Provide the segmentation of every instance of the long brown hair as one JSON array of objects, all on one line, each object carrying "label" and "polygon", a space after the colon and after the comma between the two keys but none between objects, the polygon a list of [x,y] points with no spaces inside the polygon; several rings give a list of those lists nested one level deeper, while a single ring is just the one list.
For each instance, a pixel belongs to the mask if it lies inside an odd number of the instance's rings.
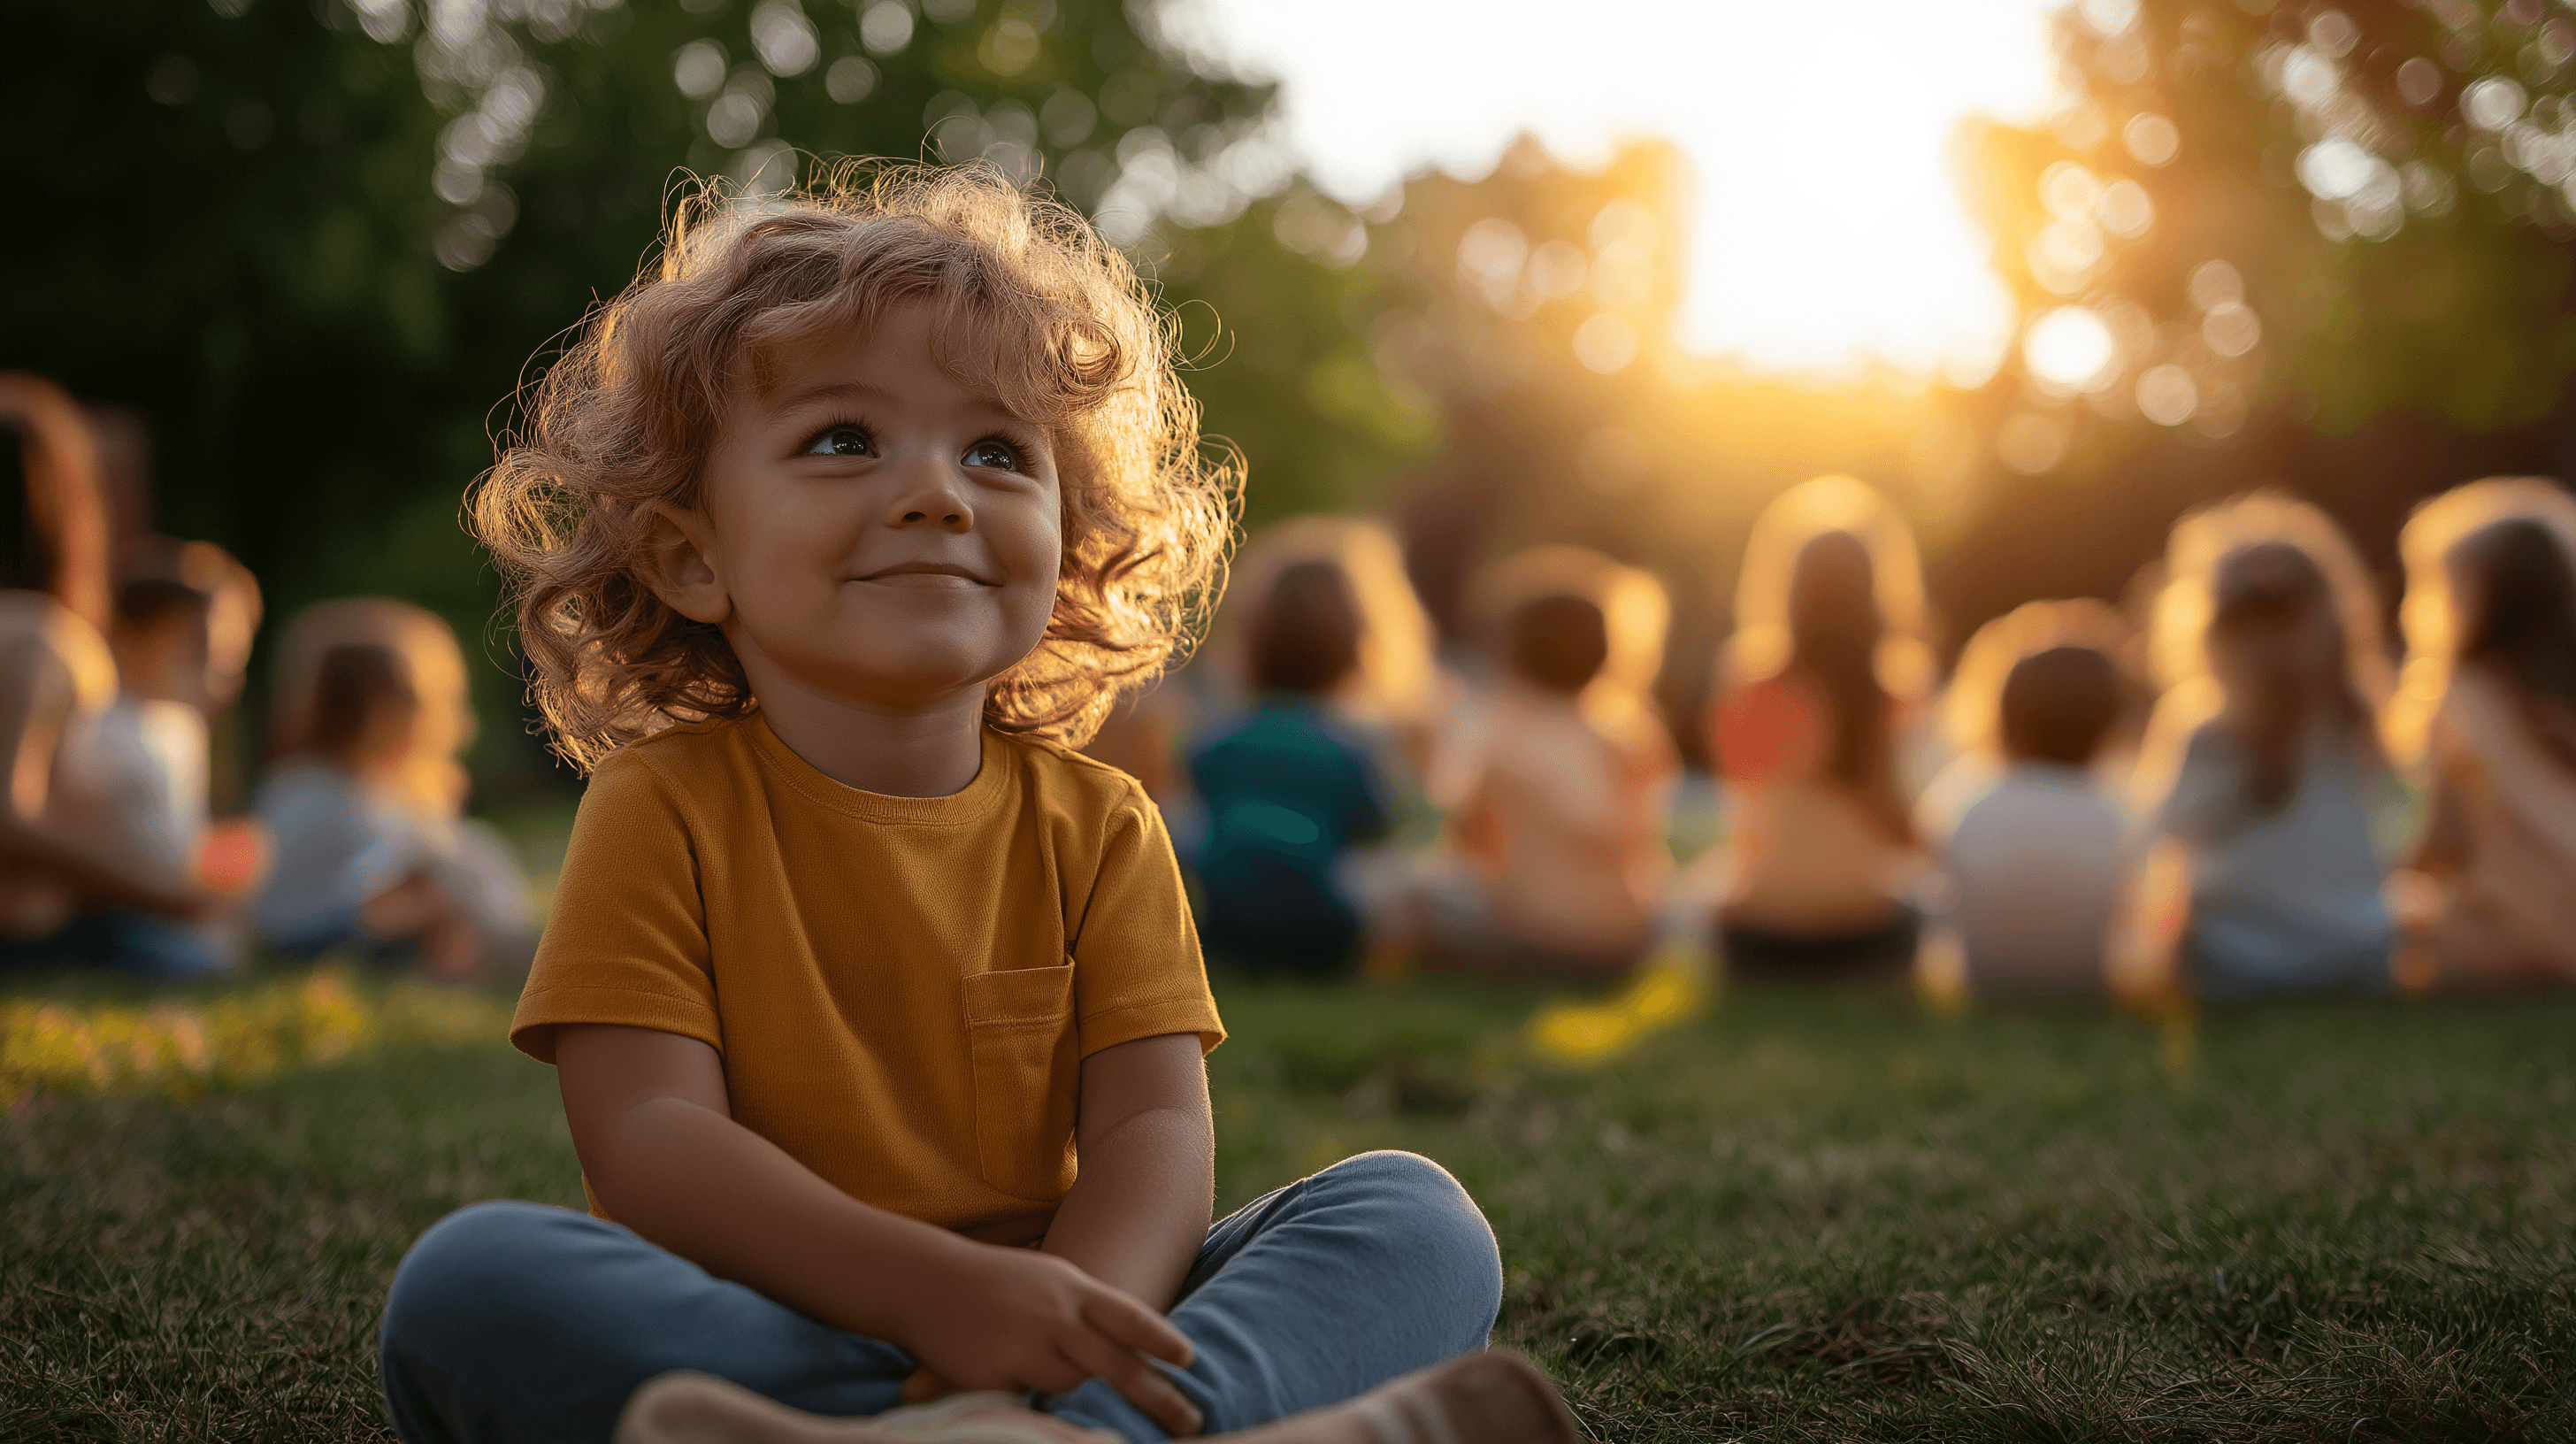
[{"label": "long brown hair", "polygon": [[1869,788],[1886,775],[1890,766],[1890,698],[1877,673],[1877,658],[1887,627],[1877,602],[1874,559],[1865,543],[1852,533],[1837,529],[1814,535],[1799,552],[1789,586],[1790,667],[1804,674],[1822,692],[1829,715],[1831,740],[1824,769],[1829,776],[1856,787]]},{"label": "long brown hair", "polygon": [[26,373],[0,373],[0,424],[18,430],[31,537],[44,547],[49,568],[44,589],[65,607],[103,633],[110,625],[112,608],[107,517],[97,471],[96,445],[89,420],[69,394],[50,381]]},{"label": "long brown hair", "polygon": [[2286,804],[2296,789],[2303,748],[2320,727],[2334,727],[2359,747],[2374,747],[2367,724],[2372,714],[2352,675],[2344,629],[2327,576],[2307,551],[2287,541],[2267,541],[2241,547],[2223,555],[2213,573],[2207,647],[2226,702],[2223,723],[2249,753],[2247,799],[2266,811]]},{"label": "long brown hair", "polygon": [[2560,763],[2576,769],[2576,584],[2557,539],[2538,521],[2521,516],[2492,524],[2466,538],[2454,554],[2468,584],[2456,662],[2480,667],[2509,684],[2533,734]]}]

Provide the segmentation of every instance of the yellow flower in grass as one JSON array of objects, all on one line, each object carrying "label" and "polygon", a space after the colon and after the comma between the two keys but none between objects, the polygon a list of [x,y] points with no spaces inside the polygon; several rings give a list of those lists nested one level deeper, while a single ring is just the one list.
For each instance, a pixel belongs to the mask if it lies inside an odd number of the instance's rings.
[{"label": "yellow flower in grass", "polygon": [[1702,948],[1676,943],[1651,956],[1625,988],[1601,1002],[1562,1001],[1544,1006],[1528,1024],[1528,1037],[1533,1050],[1557,1061],[1585,1066],[1609,1062],[1645,1038],[1698,1015],[1713,1000],[1712,963]]},{"label": "yellow flower in grass", "polygon": [[303,1057],[312,1061],[332,1061],[346,1056],[364,1040],[373,1024],[364,1005],[352,994],[344,978],[336,973],[316,971],[296,994],[298,1039]]},{"label": "yellow flower in grass", "polygon": [[186,1100],[214,1087],[239,1087],[301,1066],[344,1060],[388,1043],[438,1043],[501,1035],[508,1011],[494,999],[400,981],[378,992],[360,990],[342,970],[325,968],[301,977],[275,980],[226,993],[195,1007],[171,1002],[149,1009],[26,1001],[0,1002],[0,1107],[39,1090],[82,1094],[156,1092]]},{"label": "yellow flower in grass", "polygon": [[82,1018],[69,1009],[55,1005],[12,1002],[0,1018],[0,1097],[11,1101],[38,1088],[96,1088],[109,1076],[107,1062],[100,1054],[95,1037]]}]

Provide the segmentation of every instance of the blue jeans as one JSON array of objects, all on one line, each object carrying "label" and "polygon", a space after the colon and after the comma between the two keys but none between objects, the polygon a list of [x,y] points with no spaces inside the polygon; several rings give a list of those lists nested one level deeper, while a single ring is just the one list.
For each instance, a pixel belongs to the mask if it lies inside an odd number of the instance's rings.
[{"label": "blue jeans", "polygon": [[235,962],[210,929],[138,910],[106,909],[83,914],[52,935],[34,940],[0,939],[0,968],[113,970],[149,983],[188,983],[223,977],[233,971]]},{"label": "blue jeans", "polygon": [[[618,1225],[556,1207],[499,1201],[465,1208],[428,1230],[403,1261],[388,1298],[380,1342],[387,1417],[406,1444],[607,1440],[629,1394],[665,1370],[691,1369],[723,1377],[797,1408],[831,1416],[872,1415],[894,1407],[915,1361],[899,1347],[825,1326],[740,1284],[723,1281]],[[1375,1152],[1351,1158],[1257,1200],[1214,1225],[1169,1317],[1196,1350],[1190,1369],[1165,1371],[1202,1412],[1207,1434],[1243,1429],[1349,1398],[1394,1377],[1483,1346],[1500,1307],[1501,1267],[1492,1232],[1466,1192],[1439,1165],[1407,1152]],[[1166,1434],[1099,1379],[1039,1404],[1056,1417],[1136,1441],[1162,1441]]]}]

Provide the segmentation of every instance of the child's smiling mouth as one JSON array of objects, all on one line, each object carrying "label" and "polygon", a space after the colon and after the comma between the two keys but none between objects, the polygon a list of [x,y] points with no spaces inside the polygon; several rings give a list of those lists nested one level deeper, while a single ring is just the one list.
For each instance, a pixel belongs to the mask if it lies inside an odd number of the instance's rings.
[{"label": "child's smiling mouth", "polygon": [[918,590],[962,589],[999,586],[999,582],[988,580],[956,563],[900,563],[851,580]]}]

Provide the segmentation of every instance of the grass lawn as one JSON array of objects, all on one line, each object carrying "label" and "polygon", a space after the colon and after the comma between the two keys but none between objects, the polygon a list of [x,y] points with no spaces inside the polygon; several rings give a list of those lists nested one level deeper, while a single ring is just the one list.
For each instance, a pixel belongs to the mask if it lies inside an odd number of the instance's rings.
[{"label": "grass lawn", "polygon": [[[2311,1006],[2205,1020],[2179,1077],[2144,1026],[2095,1017],[1925,1019],[1899,998],[1750,994],[1596,1072],[1533,1062],[1518,1041],[1535,995],[1424,985],[1368,992],[1233,982],[1219,986],[1234,1038],[1212,1058],[1225,1208],[1349,1151],[1410,1147],[1448,1164],[1487,1207],[1510,1277],[1498,1337],[1554,1370],[1596,1435],[1613,1440],[2576,1439],[2576,999],[2473,1006]],[[578,1204],[577,1174],[549,1072],[492,1040],[439,1043],[422,1036],[307,1064],[197,1098],[24,1096],[0,1123],[0,1439],[335,1440],[380,1437],[371,1333],[386,1283],[407,1241],[455,1206],[500,1195]]]}]

